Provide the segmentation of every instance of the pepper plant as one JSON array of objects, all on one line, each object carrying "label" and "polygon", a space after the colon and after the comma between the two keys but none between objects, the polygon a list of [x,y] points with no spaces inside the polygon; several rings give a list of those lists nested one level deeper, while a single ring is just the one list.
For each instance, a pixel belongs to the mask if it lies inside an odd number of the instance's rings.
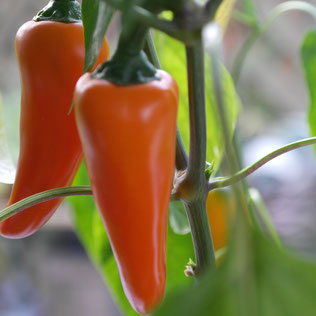
[{"label": "pepper plant", "polygon": [[[245,178],[270,160],[291,150],[316,143],[316,137],[300,140],[280,148],[247,167],[242,168],[237,148],[235,127],[241,104],[235,89],[243,63],[252,45],[280,15],[292,10],[299,10],[316,17],[316,7],[304,1],[285,1],[274,9],[263,24],[257,20],[250,0],[243,0],[243,12],[236,12],[235,16],[253,29],[238,53],[231,76],[220,60],[221,36],[235,1],[205,0],[82,0],[82,16],[85,57],[78,64],[85,73],[74,88],[73,82],[64,101],[68,116],[75,117],[88,171],[83,163],[77,173],[73,186],[69,186],[77,167],[81,147],[74,159],[73,170],[65,182],[45,182],[45,173],[39,178],[37,192],[25,193],[28,184],[20,170],[25,157],[22,146],[14,190],[24,192],[10,202],[10,206],[0,212],[0,234],[9,237],[23,237],[34,232],[50,217],[58,205],[48,200],[61,201],[61,197],[74,196],[70,199],[76,231],[92,260],[100,270],[123,314],[184,315],[314,315],[316,307],[313,297],[316,289],[316,264],[285,250],[261,201],[249,189]],[[73,24],[81,29],[79,4],[74,0],[51,0],[48,6],[37,15],[31,25],[44,23],[61,25],[65,28]],[[316,34],[312,29],[303,40],[301,54],[311,101],[309,116],[311,136],[315,136]],[[115,12],[120,12],[122,25],[117,48],[110,59],[94,70],[98,57],[104,48],[104,36]],[[225,250],[215,251],[218,236],[215,227],[223,226]],[[219,202],[225,192],[217,190],[230,186],[229,201],[225,207]],[[214,204],[224,212],[228,209],[227,216],[212,217],[210,210]],[[27,84],[23,86],[22,102],[32,104],[32,98],[26,102],[24,98],[33,88]],[[223,176],[217,176],[222,160],[226,162]],[[24,59],[19,57],[22,79],[26,80],[23,70]],[[17,38],[17,44],[24,35],[23,31]],[[64,146],[61,150],[67,153],[70,149]],[[28,132],[22,123],[21,132]],[[48,215],[43,219],[44,206]],[[69,94],[74,94],[73,106]],[[178,120],[176,117],[179,96]],[[73,81],[79,80],[79,72]],[[169,205],[169,229],[167,211]]]}]

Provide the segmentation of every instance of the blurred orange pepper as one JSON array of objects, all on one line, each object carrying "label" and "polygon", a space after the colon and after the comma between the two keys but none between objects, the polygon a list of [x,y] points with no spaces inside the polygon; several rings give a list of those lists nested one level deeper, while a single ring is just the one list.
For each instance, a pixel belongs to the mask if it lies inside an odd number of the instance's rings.
[{"label": "blurred orange pepper", "polygon": [[234,199],[231,191],[226,189],[217,189],[209,192],[206,203],[209,222],[212,234],[213,242],[215,251],[216,251],[227,246],[228,230],[229,220],[233,218],[235,212],[234,207]]}]

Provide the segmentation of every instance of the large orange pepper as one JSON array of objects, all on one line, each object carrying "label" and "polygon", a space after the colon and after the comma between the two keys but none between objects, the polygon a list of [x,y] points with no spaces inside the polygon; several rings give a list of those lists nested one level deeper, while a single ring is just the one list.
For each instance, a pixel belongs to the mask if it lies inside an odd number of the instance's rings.
[{"label": "large orange pepper", "polygon": [[94,196],[113,249],[125,293],[131,304],[138,313],[147,314],[160,303],[164,296],[166,276],[166,247],[168,208],[175,165],[175,147],[178,88],[172,77],[165,72],[158,70],[160,79],[144,83],[119,86],[106,80],[93,78],[90,74],[86,74],[78,81],[74,99],[77,124],[84,151]]},{"label": "large orange pepper", "polygon": [[[61,17],[53,6],[63,5],[63,9],[74,4],[79,5],[76,1],[65,0],[61,1],[50,1],[50,8],[53,15],[50,21],[45,14],[45,10],[41,12],[45,21],[28,21],[18,30],[15,41],[17,58],[20,70],[22,90],[21,97],[20,150],[16,176],[8,206],[33,194],[46,190],[71,185],[73,178],[82,159],[82,149],[75,122],[74,112],[68,114],[72,101],[75,84],[83,72],[84,60],[84,46],[83,27],[80,21],[80,5],[79,9],[79,16],[70,17],[70,21],[75,23],[63,23],[55,20]],[[46,222],[61,203],[63,198],[58,198],[32,207],[18,214],[11,217],[0,224],[0,234],[10,238],[20,238],[28,236],[35,232]],[[97,64],[103,61],[109,56],[108,43],[104,41]]]}]

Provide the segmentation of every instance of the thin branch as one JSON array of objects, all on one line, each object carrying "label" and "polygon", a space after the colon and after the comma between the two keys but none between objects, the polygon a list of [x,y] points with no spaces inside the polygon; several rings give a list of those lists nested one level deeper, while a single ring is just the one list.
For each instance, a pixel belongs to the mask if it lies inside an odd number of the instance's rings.
[{"label": "thin branch", "polygon": [[178,29],[174,23],[163,19],[157,18],[157,16],[149,11],[139,6],[135,5],[127,8],[126,4],[122,1],[114,0],[102,0],[111,6],[123,12],[127,10],[129,15],[139,22],[149,27],[155,28],[167,34],[176,38],[178,37]]},{"label": "thin branch", "polygon": [[187,44],[193,44],[196,40],[202,27],[209,22],[213,18],[217,8],[222,0],[213,0],[212,3],[207,3],[205,7],[195,6],[194,11],[188,11],[188,17],[192,19],[186,20],[186,16],[183,17],[186,22],[185,29],[181,23],[178,25],[176,20],[170,21],[157,17],[157,16],[144,8],[136,5],[126,5],[126,1],[116,0],[102,0],[114,8],[126,13],[136,21],[145,25],[145,26],[154,28],[161,31],[174,38]]},{"label": "thin branch", "polygon": [[65,187],[53,189],[41,192],[28,197],[19,201],[0,211],[0,222],[1,222],[10,217],[32,206],[54,199],[67,196],[91,195],[92,195],[92,191],[90,186],[74,186],[72,187]]},{"label": "thin branch", "polygon": [[308,138],[288,144],[270,153],[251,165],[241,170],[235,174],[229,177],[223,177],[215,178],[210,181],[208,185],[208,190],[212,190],[216,188],[225,187],[233,184],[248,176],[268,162],[277,157],[283,154],[296,149],[299,148],[311,145],[316,144],[316,137]]}]

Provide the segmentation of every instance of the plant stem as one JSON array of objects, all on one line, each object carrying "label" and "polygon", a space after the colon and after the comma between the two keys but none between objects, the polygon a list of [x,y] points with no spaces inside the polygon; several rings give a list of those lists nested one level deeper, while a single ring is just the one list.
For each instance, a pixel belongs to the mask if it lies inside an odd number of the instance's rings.
[{"label": "plant stem", "polygon": [[188,158],[186,150],[184,146],[182,138],[180,132],[179,128],[177,126],[176,147],[176,169],[179,171],[185,170],[187,168],[188,164]]},{"label": "plant stem", "polygon": [[[0,222],[22,211],[27,208],[46,201],[57,198],[69,196],[92,195],[92,191],[90,186],[75,186],[71,187],[65,187],[44,191],[28,197],[0,211]],[[269,161],[287,152],[306,146],[316,144],[316,137],[312,137],[291,143],[276,150],[249,166],[238,172],[234,176],[228,177],[214,178],[209,184],[208,189],[210,190],[231,185],[243,179]],[[191,229],[200,241],[201,232],[199,230],[199,223],[203,217],[207,214],[199,209],[195,212],[201,212],[201,214],[193,214],[189,209],[188,215],[192,220],[193,225]],[[187,208],[192,210],[198,207],[193,203],[187,203]],[[209,243],[209,239],[205,237],[205,242]],[[198,250],[198,253],[202,252],[202,257],[205,257],[202,251]],[[199,261],[204,262],[204,258]],[[208,229],[202,229],[206,232]],[[199,248],[198,244],[196,247]]]},{"label": "plant stem", "polygon": [[0,211],[0,222],[1,222],[10,217],[30,207],[49,200],[62,197],[69,196],[88,195],[92,195],[92,191],[90,186],[74,186],[72,187],[65,187],[44,191],[33,195],[19,201]]},{"label": "plant stem", "polygon": [[311,137],[294,142],[286,145],[275,150],[257,161],[249,166],[239,171],[233,175],[228,177],[223,177],[215,178],[210,181],[208,185],[208,189],[211,190],[217,188],[225,187],[233,184],[237,182],[251,174],[265,164],[275,158],[283,154],[296,149],[306,146],[316,144],[316,137]]},{"label": "plant stem", "polygon": [[189,199],[185,201],[185,206],[190,225],[196,259],[196,276],[207,269],[215,267],[215,253],[206,210],[206,198],[207,196],[205,170],[206,154],[206,123],[205,104],[204,51],[201,39],[199,39],[193,46],[186,46],[188,84],[189,98],[190,132],[190,151],[188,168],[185,176],[184,185],[189,184]]},{"label": "plant stem", "polygon": [[[190,107],[195,114],[196,121],[192,121],[191,129],[198,130],[192,133],[196,136],[191,138],[191,142],[198,142],[200,146],[192,146],[192,150],[200,150],[202,153],[200,159],[194,159],[194,161],[202,161],[202,167],[198,170],[204,175],[201,183],[204,191],[205,185],[206,135],[205,108],[204,81],[204,52],[200,41],[196,48],[190,48],[188,55],[188,78],[192,75],[195,79],[189,83],[190,103]],[[184,204],[190,224],[193,243],[195,252],[196,262],[195,275],[197,275],[205,270],[209,267],[215,267],[215,253],[210,230],[205,202],[205,197],[202,195],[201,199],[197,199],[192,202],[185,202]],[[177,128],[176,151],[176,166],[177,170],[185,170],[188,165],[188,159],[179,130]],[[154,44],[150,35],[148,35],[145,48],[150,59],[158,69],[160,67],[159,61]],[[200,127],[198,123],[204,120],[204,124],[201,125],[202,133],[204,136],[200,135]],[[197,156],[200,154],[190,151],[190,155]],[[200,136],[205,141],[196,140]],[[195,110],[198,106],[201,110]],[[201,116],[199,119],[196,115]]]},{"label": "plant stem", "polygon": [[186,202],[184,203],[190,225],[192,237],[196,260],[196,266],[194,272],[195,276],[198,276],[205,271],[210,268],[215,268],[215,253],[208,220],[208,217],[205,204],[205,200],[195,200],[192,202]]},{"label": "plant stem", "polygon": [[[182,139],[179,129],[177,127],[176,142],[176,168],[178,171],[187,169],[188,164],[188,157]],[[146,52],[149,59],[153,64],[156,68],[160,69],[161,67],[157,53],[151,34],[148,32],[145,44],[145,52]]]},{"label": "plant stem", "polygon": [[[178,40],[184,43],[193,45],[196,39],[200,29],[212,19],[216,9],[220,2],[219,0],[214,0],[214,5],[209,3],[207,7],[202,8],[198,5],[191,6],[192,10],[188,10],[187,15],[183,16],[185,20],[190,22],[186,23],[184,28],[177,24],[176,21],[169,21],[158,17],[147,9],[137,5],[127,6],[126,2],[114,0],[101,0],[122,12],[127,12],[134,20],[148,27],[151,27],[161,31]],[[173,10],[175,14],[175,10]]]},{"label": "plant stem", "polygon": [[204,194],[204,184],[206,180],[205,175],[206,153],[206,145],[207,141],[206,136],[206,124],[205,101],[205,90],[204,67],[204,52],[201,40],[198,40],[195,45],[186,47],[188,82],[189,99],[190,139],[190,148],[189,163],[187,173],[187,177],[190,181],[191,185],[193,185],[193,190],[198,191],[194,193],[199,193]]}]

